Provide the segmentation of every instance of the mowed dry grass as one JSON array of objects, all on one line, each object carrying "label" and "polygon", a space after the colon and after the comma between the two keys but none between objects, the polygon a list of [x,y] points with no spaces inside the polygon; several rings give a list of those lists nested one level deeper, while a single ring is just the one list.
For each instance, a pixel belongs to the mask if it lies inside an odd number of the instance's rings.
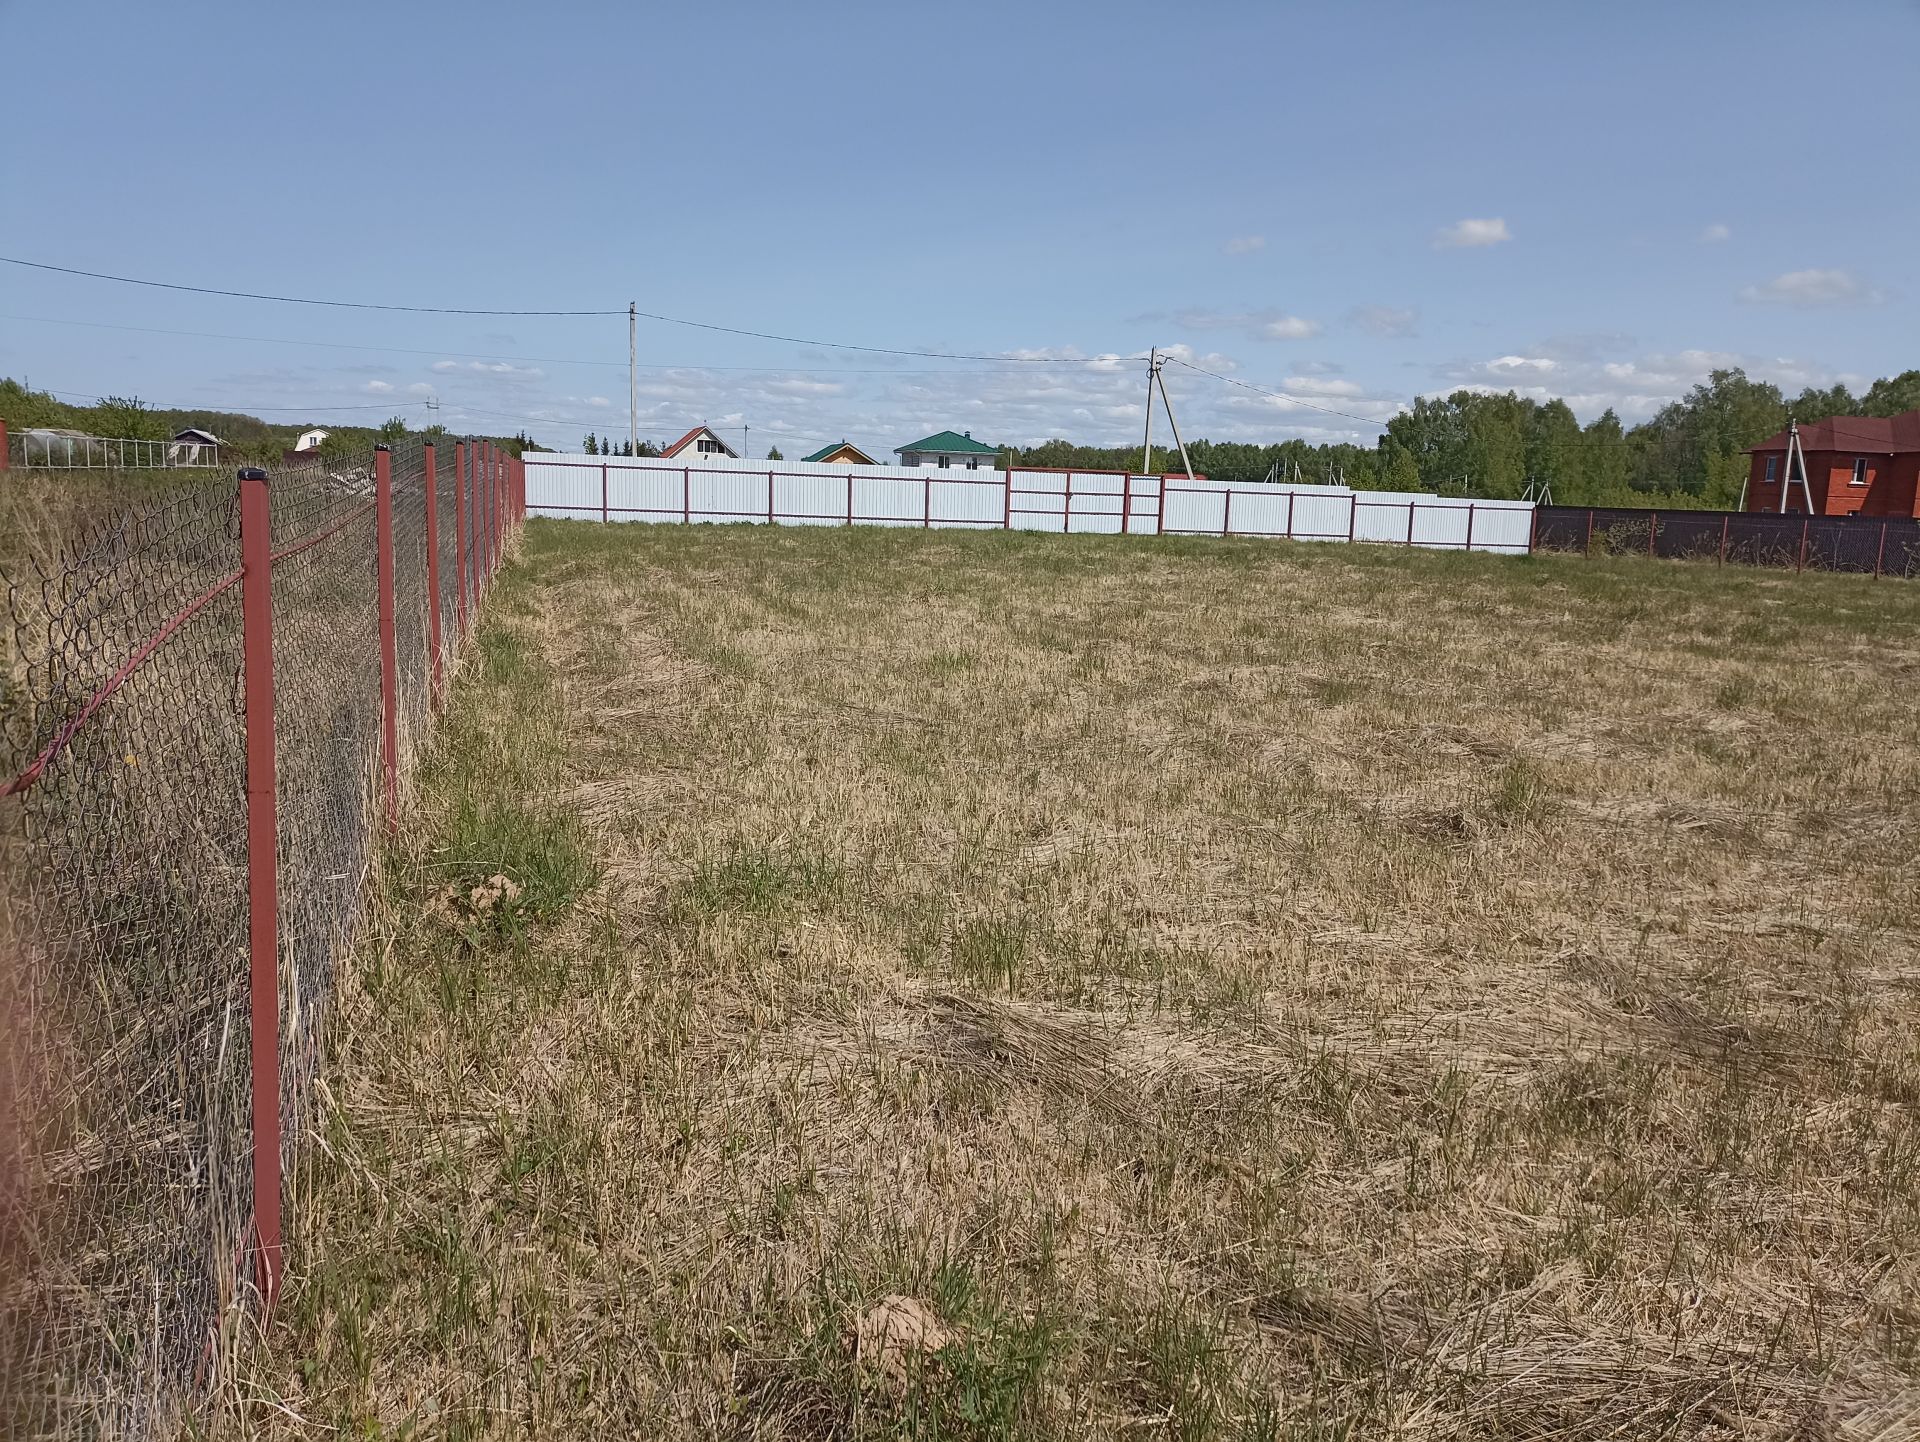
[{"label": "mowed dry grass", "polygon": [[[1920,868],[1920,587],[1641,561],[1523,560],[1267,543],[535,523],[492,608],[364,958],[344,983],[287,1304],[232,1390],[228,1427],[287,1436],[1893,1438],[1920,1433]],[[946,1346],[854,1349],[859,1320],[888,1296],[914,1299]],[[525,887],[508,917],[431,899],[499,871]]]}]

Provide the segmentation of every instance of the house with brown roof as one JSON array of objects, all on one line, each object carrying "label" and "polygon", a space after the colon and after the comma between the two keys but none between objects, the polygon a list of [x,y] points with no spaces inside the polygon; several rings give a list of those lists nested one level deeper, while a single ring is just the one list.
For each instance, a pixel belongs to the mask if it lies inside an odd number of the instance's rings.
[{"label": "house with brown roof", "polygon": [[831,443],[804,457],[803,461],[807,463],[869,465],[877,464],[871,457],[851,443],[843,439],[840,443]]},{"label": "house with brown roof", "polygon": [[1749,449],[1750,469],[1745,508],[1748,512],[1805,513],[1810,494],[1813,514],[1920,518],[1920,408],[1892,417],[1832,417],[1798,429],[1799,447],[1804,456],[1807,492],[1800,491],[1797,473],[1788,487],[1791,427]]},{"label": "house with brown roof", "polygon": [[677,457],[684,454],[692,458],[738,458],[738,454],[707,425],[697,425],[661,452],[662,457]]}]

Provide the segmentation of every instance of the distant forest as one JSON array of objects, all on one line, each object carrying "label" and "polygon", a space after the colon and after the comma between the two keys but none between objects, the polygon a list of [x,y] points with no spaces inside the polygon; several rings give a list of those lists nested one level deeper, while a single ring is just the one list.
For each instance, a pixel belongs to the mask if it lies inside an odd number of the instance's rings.
[{"label": "distant forest", "polygon": [[[0,380],[0,416],[11,432],[41,427],[70,429],[108,439],[166,440],[183,428],[198,428],[212,433],[223,442],[223,464],[277,463],[303,432],[316,426],[329,431],[320,453],[331,456],[366,452],[378,441],[392,441],[411,435],[436,438],[447,434],[445,426],[414,429],[398,415],[375,427],[339,425],[327,420],[306,420],[289,424],[271,423],[250,415],[213,410],[158,409],[133,398],[104,397],[95,405],[75,406],[9,378]],[[512,453],[539,449],[525,435],[488,437]]]},{"label": "distant forest", "polygon": [[[1194,471],[1222,481],[1261,481],[1278,465],[1284,478],[1316,483],[1339,481],[1358,488],[1518,498],[1532,479],[1548,482],[1557,503],[1722,508],[1736,504],[1748,465],[1743,450],[1786,427],[1790,415],[1805,424],[1839,414],[1889,416],[1920,407],[1920,368],[1877,381],[1859,398],[1840,385],[1787,398],[1778,387],[1731,369],[1720,371],[1644,423],[1626,429],[1611,409],[1583,428],[1565,402],[1461,390],[1442,398],[1418,398],[1411,410],[1391,419],[1377,446],[1188,442]],[[1017,465],[1140,469],[1142,448],[1095,448],[1053,439],[1042,445],[1010,451]],[[1179,469],[1178,451],[1156,441],[1154,470]]]},{"label": "distant forest", "polygon": [[[1920,407],[1920,368],[1876,381],[1858,398],[1840,385],[1787,398],[1776,385],[1723,369],[1642,424],[1627,429],[1610,409],[1583,428],[1565,402],[1460,390],[1442,398],[1419,398],[1410,410],[1392,418],[1376,446],[1191,441],[1187,449],[1196,472],[1223,481],[1259,482],[1272,473],[1313,483],[1340,481],[1358,488],[1516,498],[1534,481],[1547,482],[1557,503],[1726,507],[1736,503],[1747,468],[1743,450],[1784,428],[1790,415],[1807,424],[1837,414],[1889,416]],[[10,428],[67,427],[105,438],[164,439],[185,426],[209,430],[227,443],[234,463],[276,461],[302,431],[317,423],[331,432],[323,452],[362,452],[377,441],[414,434],[443,435],[444,426],[414,431],[398,416],[377,427],[340,426],[326,421],[277,425],[240,413],[154,409],[135,399],[107,398],[93,406],[73,406],[9,379],[0,380],[0,416]],[[1086,447],[1059,439],[1002,453],[1021,465],[1138,470],[1142,461],[1141,447]],[[523,434],[492,438],[514,454],[541,449]],[[1155,444],[1154,469],[1178,469],[1178,453],[1168,445]],[[619,454],[626,444],[594,437],[590,449]]]}]

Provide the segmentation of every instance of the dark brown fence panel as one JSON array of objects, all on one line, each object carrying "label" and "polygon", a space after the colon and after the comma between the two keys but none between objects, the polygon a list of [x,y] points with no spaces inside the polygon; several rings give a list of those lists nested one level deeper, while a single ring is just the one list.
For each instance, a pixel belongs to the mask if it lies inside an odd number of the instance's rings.
[{"label": "dark brown fence panel", "polygon": [[1853,516],[1843,517],[1599,507],[1546,506],[1536,511],[1535,549],[1603,554],[1632,554],[1800,570],[1814,569],[1900,577],[1920,576],[1920,520]]}]

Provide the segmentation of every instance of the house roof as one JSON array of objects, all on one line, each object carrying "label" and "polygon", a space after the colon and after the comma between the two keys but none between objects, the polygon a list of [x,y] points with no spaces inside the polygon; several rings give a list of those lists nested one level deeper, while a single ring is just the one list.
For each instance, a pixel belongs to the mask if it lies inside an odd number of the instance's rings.
[{"label": "house roof", "polygon": [[678,454],[703,434],[714,440],[728,457],[737,459],[737,453],[707,425],[701,424],[694,427],[661,452],[662,457],[672,457]]},{"label": "house roof", "polygon": [[874,464],[871,457],[867,456],[865,452],[844,439],[839,442],[829,444],[802,459],[807,463],[819,463],[827,457],[841,450],[847,450],[860,457],[863,463]]},{"label": "house roof", "polygon": [[[1800,428],[1801,447],[1808,452],[1851,452],[1887,454],[1920,452],[1920,408],[1891,417],[1832,417]],[[1782,451],[1788,445],[1788,431],[1784,429],[1763,442],[1748,448],[1749,452]]]},{"label": "house roof", "polygon": [[996,448],[973,439],[970,435],[945,430],[908,445],[896,448],[895,454],[918,452],[991,455],[998,454]]},{"label": "house roof", "polygon": [[217,436],[203,429],[188,427],[176,432],[172,438],[175,441],[197,441],[204,444],[217,445],[221,444]]}]

